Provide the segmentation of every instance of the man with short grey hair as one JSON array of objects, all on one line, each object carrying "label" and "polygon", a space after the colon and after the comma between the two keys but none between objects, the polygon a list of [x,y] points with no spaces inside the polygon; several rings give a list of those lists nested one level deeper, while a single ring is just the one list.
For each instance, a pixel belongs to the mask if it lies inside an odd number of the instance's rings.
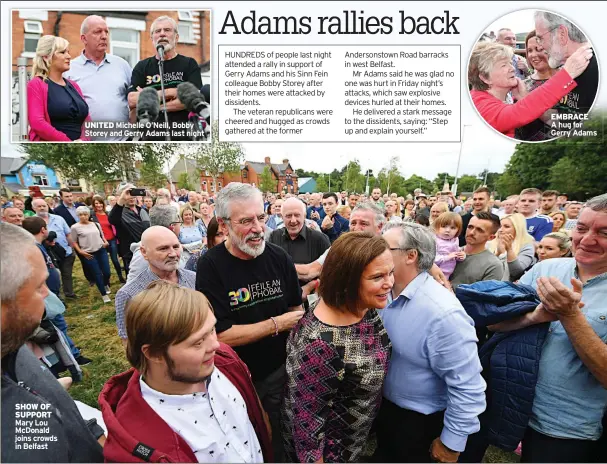
[{"label": "man with short grey hair", "polygon": [[486,384],[481,375],[481,366],[476,346],[477,339],[473,321],[467,314],[455,295],[435,281],[428,272],[433,267],[436,250],[435,239],[428,229],[416,223],[387,223],[383,235],[394,257],[394,286],[392,290],[393,300],[380,314],[393,346],[392,355],[384,386],[382,404],[377,418],[378,462],[456,462],[460,453],[465,450],[467,437],[481,429],[478,417],[486,408],[485,393]]},{"label": "man with short grey hair", "polygon": [[[523,79],[531,73],[528,65],[526,60],[521,56],[514,53],[512,59],[512,64],[514,68],[516,77]],[[517,41],[516,36],[513,31],[509,28],[503,28],[498,31],[498,34],[496,38],[496,42],[503,44],[516,50],[516,43]]]},{"label": "man with short grey hair", "polygon": [[[147,58],[136,64],[133,70],[130,89],[129,87],[128,103],[131,110],[131,122],[136,120],[135,112],[140,93],[143,88],[151,87],[158,91],[159,101],[162,101],[161,92],[159,60],[164,60],[164,81],[166,108],[162,108],[157,120],[164,123],[164,111],[166,111],[171,129],[180,130],[173,127],[178,123],[188,123],[188,111],[178,97],[177,92],[177,86],[184,82],[191,82],[197,89],[201,89],[202,85],[200,68],[195,59],[178,54],[176,48],[179,36],[176,21],[170,16],[160,16],[154,20],[150,28],[150,34],[155,52],[155,56]],[[180,137],[172,136],[171,140],[191,141],[191,137],[184,135]],[[159,139],[156,137],[147,137],[146,140]],[[162,57],[159,51],[160,46],[164,51]],[[160,141],[165,139],[161,136]]]},{"label": "man with short grey hair", "polygon": [[[37,359],[25,343],[39,325],[45,310],[45,299],[49,292],[45,283],[48,273],[43,257],[37,248],[35,239],[30,233],[15,225],[0,223],[0,280],[1,314],[1,345],[2,367],[1,390],[2,423],[1,430],[1,462],[99,462],[103,460],[102,448],[96,440],[103,436],[103,430],[95,423],[85,423],[75,403],[45,365]],[[47,430],[39,436],[58,437],[56,441],[33,442],[26,446],[21,440],[20,428],[15,420],[22,410],[49,411],[45,416],[40,418]]]},{"label": "man with short grey hair", "polygon": [[[81,26],[81,38],[84,48],[80,55],[71,60],[70,69],[64,73],[64,77],[74,81],[80,86],[89,108],[89,114],[93,121],[127,122],[129,118],[129,110],[127,98],[127,91],[131,81],[132,70],[130,65],[121,57],[107,53],[109,37],[109,30],[105,20],[100,16],[92,15],[85,18]],[[117,141],[123,141],[126,137],[109,136],[93,137],[90,140]]]},{"label": "man with short grey hair", "polygon": [[545,11],[536,11],[534,17],[537,40],[543,48],[548,57],[548,63],[551,68],[555,69],[564,64],[569,57],[579,50],[586,54],[588,65],[584,72],[575,79],[577,86],[570,91],[561,107],[567,107],[571,112],[580,113],[588,113],[596,97],[599,83],[599,74],[598,63],[586,36],[582,33],[580,29],[568,20],[559,15]]},{"label": "man with short grey hair", "polygon": [[265,243],[264,228],[265,215],[261,191],[250,185],[236,182],[229,184],[218,193],[216,203],[216,217],[220,228],[228,238],[225,242],[217,245],[199,258],[195,288],[205,294],[211,303],[217,319],[216,329],[220,341],[232,346],[249,368],[257,392],[270,419],[275,461],[282,462],[283,456],[280,421],[280,410],[286,378],[285,362],[286,358],[286,342],[291,329],[303,315],[302,304],[302,295],[293,261],[283,249],[271,243]]},{"label": "man with short grey hair", "polygon": [[522,329],[531,325],[550,322],[549,333],[542,346],[531,416],[523,440],[521,462],[593,462],[598,452],[597,442],[605,432],[601,423],[607,409],[607,331],[605,297],[607,290],[607,193],[590,199],[580,214],[577,225],[571,235],[575,256],[571,258],[556,258],[542,261],[531,268],[520,280],[521,284],[532,286],[538,293],[541,303],[532,313],[491,326],[491,330],[503,332]]}]

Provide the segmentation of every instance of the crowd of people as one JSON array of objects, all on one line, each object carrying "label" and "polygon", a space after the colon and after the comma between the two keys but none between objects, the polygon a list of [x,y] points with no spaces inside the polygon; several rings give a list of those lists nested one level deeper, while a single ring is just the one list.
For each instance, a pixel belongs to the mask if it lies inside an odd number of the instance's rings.
[{"label": "crowd of people", "polygon": [[491,127],[507,136],[526,141],[538,141],[549,140],[562,135],[571,127],[569,122],[562,123],[558,116],[569,113],[584,114],[590,111],[598,90],[598,63],[586,36],[570,21],[554,13],[539,11],[534,14],[535,29],[525,35],[525,58],[515,53],[517,39],[514,32],[507,28],[500,29],[495,37],[486,36],[473,48],[468,67],[468,79],[472,100],[478,112]]},{"label": "crowd of people", "polygon": [[[601,462],[607,459],[607,311],[603,300],[607,290],[607,193],[578,203],[555,191],[529,188],[498,202],[487,187],[479,187],[468,200],[446,191],[425,194],[419,189],[404,198],[375,187],[369,195],[344,192],[303,194],[263,193],[250,184],[230,183],[217,193],[160,190],[143,192],[131,183],[119,186],[114,197],[88,195],[78,204],[69,189],[61,189],[59,198],[3,199],[0,250],[2,293],[2,461],[78,462],[481,462],[489,444],[521,453],[521,462]],[[99,394],[99,405],[107,433],[83,419],[56,377],[67,369],[78,382],[83,363],[95,370],[96,361],[84,358],[69,336],[64,303],[74,297],[72,275],[77,254],[88,281],[99,290],[104,303],[111,303],[112,261],[121,285],[114,297],[117,330],[132,369],[110,376]],[[19,449],[13,420],[17,404],[49,404],[51,433],[60,438],[43,449]]]},{"label": "crowd of people", "polygon": [[[37,46],[30,79],[27,85],[27,112],[30,129],[29,141],[43,141],[64,142],[93,140],[98,141],[124,141],[131,138],[126,136],[108,135],[88,137],[85,133],[85,122],[137,122],[136,108],[141,91],[149,86],[158,91],[160,110],[159,121],[164,121],[163,112],[167,113],[169,125],[189,122],[190,113],[177,96],[177,85],[187,81],[199,89],[203,89],[200,68],[196,60],[177,53],[177,43],[179,38],[177,22],[171,16],[160,16],[151,23],[149,32],[153,48],[163,47],[165,99],[166,107],[162,107],[159,61],[161,57],[159,52],[138,62],[133,68],[121,57],[108,53],[109,31],[107,24],[101,16],[91,15],[83,20],[80,31],[82,51],[78,56],[72,57],[69,51],[70,43],[62,37],[46,35],[39,39]],[[185,136],[173,136],[170,140],[193,140]],[[162,137],[146,136],[146,140],[166,140]]]}]

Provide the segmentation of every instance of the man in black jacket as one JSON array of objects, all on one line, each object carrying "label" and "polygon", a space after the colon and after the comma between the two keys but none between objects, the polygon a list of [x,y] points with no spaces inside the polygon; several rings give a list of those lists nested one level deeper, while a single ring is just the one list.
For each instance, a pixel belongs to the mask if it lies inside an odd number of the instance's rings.
[{"label": "man in black jacket", "polygon": [[1,363],[2,367],[1,388],[2,423],[1,432],[1,462],[103,462],[102,449],[97,440],[104,441],[103,430],[95,422],[85,423],[74,402],[47,368],[38,360],[24,343],[39,325],[44,311],[44,300],[49,293],[46,286],[47,270],[43,258],[32,235],[20,227],[0,222],[0,249],[1,313]]},{"label": "man in black jacket", "polygon": [[137,205],[137,198],[132,196],[130,192],[135,186],[132,184],[125,184],[117,193],[119,196],[117,203],[110,212],[109,217],[109,222],[115,227],[117,236],[119,243],[119,253],[123,260],[126,274],[128,274],[129,269],[129,265],[133,255],[130,249],[131,244],[140,242],[142,233],[150,226],[149,216],[146,210]]}]

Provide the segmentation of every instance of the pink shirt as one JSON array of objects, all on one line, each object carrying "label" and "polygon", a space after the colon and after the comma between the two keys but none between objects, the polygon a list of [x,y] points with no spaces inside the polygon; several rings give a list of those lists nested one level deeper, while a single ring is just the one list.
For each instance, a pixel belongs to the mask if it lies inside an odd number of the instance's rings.
[{"label": "pink shirt", "polygon": [[[71,142],[70,138],[62,132],[56,129],[51,125],[48,110],[48,83],[39,77],[35,77],[28,83],[27,90],[28,120],[30,126],[29,137],[29,141],[62,141]],[[79,86],[73,81],[64,79],[71,83],[84,100],[82,92]],[[84,125],[83,123],[81,140],[90,140],[84,136]],[[90,121],[90,115],[87,115],[85,121]]]},{"label": "pink shirt", "polygon": [[575,88],[577,84],[563,68],[549,79],[545,84],[531,92],[525,97],[514,104],[507,104],[486,91],[474,90],[470,92],[474,105],[482,117],[496,130],[510,137],[514,137],[515,129],[523,126],[537,119],[546,111],[554,106],[563,97]]}]

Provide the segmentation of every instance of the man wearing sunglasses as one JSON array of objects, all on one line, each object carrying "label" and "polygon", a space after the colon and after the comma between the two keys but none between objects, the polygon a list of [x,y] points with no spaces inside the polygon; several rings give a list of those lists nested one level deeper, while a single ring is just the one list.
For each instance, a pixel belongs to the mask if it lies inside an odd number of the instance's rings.
[{"label": "man wearing sunglasses", "polygon": [[257,393],[270,419],[275,462],[282,462],[283,456],[280,423],[280,410],[286,378],[285,362],[286,358],[286,343],[290,330],[303,316],[301,291],[293,261],[283,249],[271,243],[266,243],[264,231],[265,216],[262,193],[252,185],[233,182],[229,184],[218,193],[216,203],[216,217],[220,228],[228,238],[225,242],[212,248],[199,259],[196,278],[196,289],[204,293],[211,303],[217,320],[216,329],[219,341],[231,345],[249,368]]},{"label": "man wearing sunglasses", "polygon": [[589,62],[588,66],[584,72],[575,79],[577,86],[565,98],[564,104],[573,112],[580,113],[588,113],[595,99],[598,87],[598,64],[593,52],[589,47],[587,37],[571,22],[556,14],[544,11],[537,11],[534,16],[537,41],[544,49],[549,58],[548,63],[551,68],[555,69],[561,66],[574,52],[583,47],[588,48],[586,58]]}]

